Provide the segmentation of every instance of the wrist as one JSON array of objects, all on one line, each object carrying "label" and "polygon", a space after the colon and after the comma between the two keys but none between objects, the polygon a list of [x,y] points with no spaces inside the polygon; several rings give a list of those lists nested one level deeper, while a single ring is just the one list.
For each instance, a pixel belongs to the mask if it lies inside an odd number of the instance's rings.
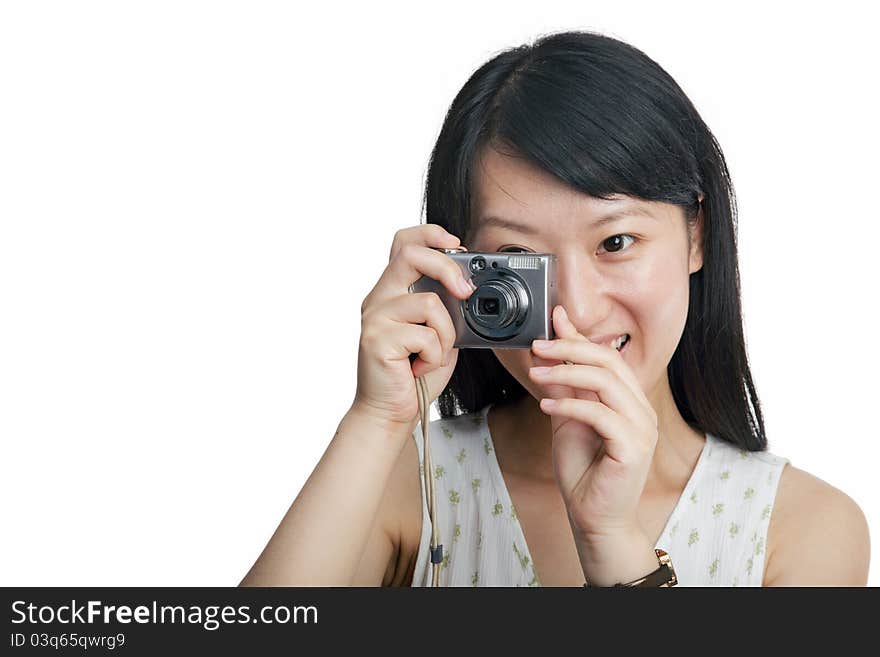
[{"label": "wrist", "polygon": [[628,583],[645,576],[658,568],[658,559],[653,546],[644,533],[639,530],[631,530],[624,533],[606,535],[599,537],[582,538],[578,543],[578,550],[586,582],[595,587],[605,587]]},{"label": "wrist", "polygon": [[366,405],[355,401],[348,410],[340,423],[339,431],[350,431],[368,435],[377,436],[377,440],[382,440],[386,442],[402,444],[411,437],[419,420],[418,417],[409,422],[392,420]]}]

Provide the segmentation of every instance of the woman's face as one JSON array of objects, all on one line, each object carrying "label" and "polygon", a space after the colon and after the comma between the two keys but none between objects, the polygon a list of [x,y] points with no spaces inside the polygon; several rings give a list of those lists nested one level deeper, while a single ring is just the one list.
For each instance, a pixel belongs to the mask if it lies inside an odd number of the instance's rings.
[{"label": "woman's face", "polygon": [[[531,251],[557,254],[558,300],[579,332],[590,340],[608,345],[623,333],[631,337],[621,355],[634,372],[649,399],[659,384],[668,385],[666,370],[682,334],[688,314],[689,274],[703,266],[699,246],[702,215],[693,236],[690,253],[684,213],[678,206],[621,196],[608,202],[574,190],[523,159],[502,154],[488,147],[476,161],[474,184],[474,222],[467,247],[472,251]],[[525,349],[492,350],[501,363],[536,399],[547,395],[527,375],[533,364],[531,351]],[[601,221],[613,214],[616,219]]]}]

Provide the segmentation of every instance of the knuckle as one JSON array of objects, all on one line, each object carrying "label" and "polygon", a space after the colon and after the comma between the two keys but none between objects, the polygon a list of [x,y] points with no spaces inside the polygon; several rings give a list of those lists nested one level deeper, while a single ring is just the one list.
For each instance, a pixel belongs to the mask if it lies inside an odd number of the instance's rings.
[{"label": "knuckle", "polygon": [[579,400],[582,411],[592,417],[593,417],[597,414],[603,414],[607,407],[600,403],[598,395],[594,392],[591,391],[590,397],[587,399]]},{"label": "knuckle", "polygon": [[390,249],[390,255],[392,256],[400,249],[402,238],[403,229],[395,231],[392,241]]},{"label": "knuckle", "polygon": [[369,349],[375,346],[377,341],[377,333],[369,326],[365,326],[361,332],[361,345],[364,347]]},{"label": "knuckle", "polygon": [[429,234],[436,239],[441,239],[449,234],[447,230],[441,225],[436,223],[426,223],[426,229]]},{"label": "knuckle", "polygon": [[439,327],[436,331],[438,338],[438,344],[445,358],[450,357],[452,353],[456,348],[455,343],[456,337],[456,333],[454,329],[448,330],[444,327]]},{"label": "knuckle", "polygon": [[457,335],[455,327],[450,318],[447,317],[443,326],[443,336],[450,352],[454,346]]},{"label": "knuckle", "polygon": [[461,268],[455,262],[450,259],[450,261],[447,267],[447,275],[449,279],[453,284],[457,283],[458,279],[465,278]]},{"label": "knuckle", "polygon": [[418,245],[411,242],[407,242],[401,247],[400,252],[400,256],[410,263],[412,261],[419,248]]},{"label": "knuckle", "polygon": [[425,303],[428,310],[432,312],[438,312],[444,305],[442,300],[439,295],[435,292],[429,292],[425,298]]}]

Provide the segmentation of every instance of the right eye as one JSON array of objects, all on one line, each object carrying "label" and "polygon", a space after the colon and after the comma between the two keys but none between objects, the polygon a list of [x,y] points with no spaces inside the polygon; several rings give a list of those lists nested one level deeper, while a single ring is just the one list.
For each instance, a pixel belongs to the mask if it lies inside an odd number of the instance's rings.
[{"label": "right eye", "polygon": [[505,245],[497,249],[497,252],[529,252],[529,250],[525,247],[517,245]]}]

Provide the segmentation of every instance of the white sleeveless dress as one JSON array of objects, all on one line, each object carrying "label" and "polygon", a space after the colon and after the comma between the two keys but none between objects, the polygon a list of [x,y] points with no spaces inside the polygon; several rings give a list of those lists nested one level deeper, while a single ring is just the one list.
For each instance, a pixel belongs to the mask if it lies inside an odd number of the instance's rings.
[{"label": "white sleeveless dress", "polygon": [[[761,586],[764,577],[766,535],[781,472],[788,459],[766,452],[748,452],[709,434],[694,470],[655,546],[669,552],[680,586]],[[440,540],[444,555],[440,573],[440,586],[541,586],[522,530],[496,458],[486,419],[490,405],[479,412],[430,422],[430,440]],[[431,526],[425,497],[423,439],[420,424],[413,436],[418,445],[423,516],[421,537],[412,586],[431,586],[430,540]]]}]

